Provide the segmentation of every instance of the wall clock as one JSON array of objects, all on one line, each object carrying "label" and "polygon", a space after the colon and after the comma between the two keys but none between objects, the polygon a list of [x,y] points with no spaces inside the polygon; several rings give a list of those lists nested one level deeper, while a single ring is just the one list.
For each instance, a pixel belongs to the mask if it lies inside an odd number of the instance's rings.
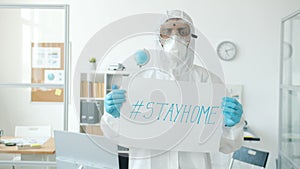
[{"label": "wall clock", "polygon": [[232,60],[236,57],[237,53],[237,48],[235,44],[233,42],[229,41],[224,41],[220,43],[217,47],[217,53],[220,59],[225,60],[223,61],[228,61]]}]

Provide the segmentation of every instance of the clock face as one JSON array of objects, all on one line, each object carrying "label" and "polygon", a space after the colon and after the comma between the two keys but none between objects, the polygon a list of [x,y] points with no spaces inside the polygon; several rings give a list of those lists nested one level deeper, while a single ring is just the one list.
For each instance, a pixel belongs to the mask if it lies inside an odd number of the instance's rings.
[{"label": "clock face", "polygon": [[228,41],[224,41],[220,43],[217,48],[217,53],[218,55],[221,59],[226,61],[233,60],[237,54],[237,50],[236,45],[232,42]]}]

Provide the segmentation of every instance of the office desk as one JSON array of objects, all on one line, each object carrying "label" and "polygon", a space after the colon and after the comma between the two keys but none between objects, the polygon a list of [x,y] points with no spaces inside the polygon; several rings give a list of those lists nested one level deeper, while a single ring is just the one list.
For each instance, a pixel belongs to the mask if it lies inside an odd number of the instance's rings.
[{"label": "office desk", "polygon": [[[26,149],[18,150],[16,146],[6,146],[3,144],[0,145],[0,153],[4,153],[21,154],[55,154],[55,145],[54,138],[49,138],[42,146],[41,148],[35,149]],[[3,137],[0,139],[15,139],[15,137]]]},{"label": "office desk", "polygon": [[[16,165],[23,166],[55,166],[55,145],[54,138],[50,138],[40,147],[42,148],[32,149],[25,149],[19,150],[18,151],[17,146],[6,146],[3,144],[0,145],[0,153],[16,154],[20,154],[21,156],[21,161],[16,161],[12,160],[6,161],[1,161],[0,159],[0,165],[13,166],[11,165],[18,166]],[[16,137],[12,137],[4,136],[6,137],[1,137],[1,139],[16,139]],[[31,168],[35,168],[33,167],[28,167]]]},{"label": "office desk", "polygon": [[260,138],[258,137],[256,137],[244,136],[244,141],[260,141]]},{"label": "office desk", "polygon": [[257,136],[256,135],[250,128],[246,127],[244,127],[243,131],[244,129],[244,141],[260,141],[260,138]]}]

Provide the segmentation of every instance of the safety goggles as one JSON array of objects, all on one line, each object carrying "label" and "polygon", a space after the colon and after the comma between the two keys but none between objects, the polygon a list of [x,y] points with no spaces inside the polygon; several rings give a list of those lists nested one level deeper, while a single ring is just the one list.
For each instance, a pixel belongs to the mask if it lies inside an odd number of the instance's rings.
[{"label": "safety goggles", "polygon": [[190,41],[191,33],[190,25],[186,22],[182,20],[178,19],[172,19],[165,22],[165,23],[161,25],[160,30],[160,35],[162,39],[167,39],[174,35],[180,36],[181,37],[188,41]]}]

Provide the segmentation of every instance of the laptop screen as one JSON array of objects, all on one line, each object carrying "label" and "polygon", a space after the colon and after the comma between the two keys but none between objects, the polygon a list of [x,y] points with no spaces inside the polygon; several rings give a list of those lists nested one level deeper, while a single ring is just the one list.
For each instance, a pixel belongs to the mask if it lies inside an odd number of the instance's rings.
[{"label": "laptop screen", "polygon": [[117,145],[113,143],[108,139],[106,137],[87,134],[79,133],[75,133],[63,131],[54,131],[54,135],[56,148],[56,153],[57,169],[72,169],[76,168],[93,169],[118,169],[119,167],[118,160],[118,156]]}]

